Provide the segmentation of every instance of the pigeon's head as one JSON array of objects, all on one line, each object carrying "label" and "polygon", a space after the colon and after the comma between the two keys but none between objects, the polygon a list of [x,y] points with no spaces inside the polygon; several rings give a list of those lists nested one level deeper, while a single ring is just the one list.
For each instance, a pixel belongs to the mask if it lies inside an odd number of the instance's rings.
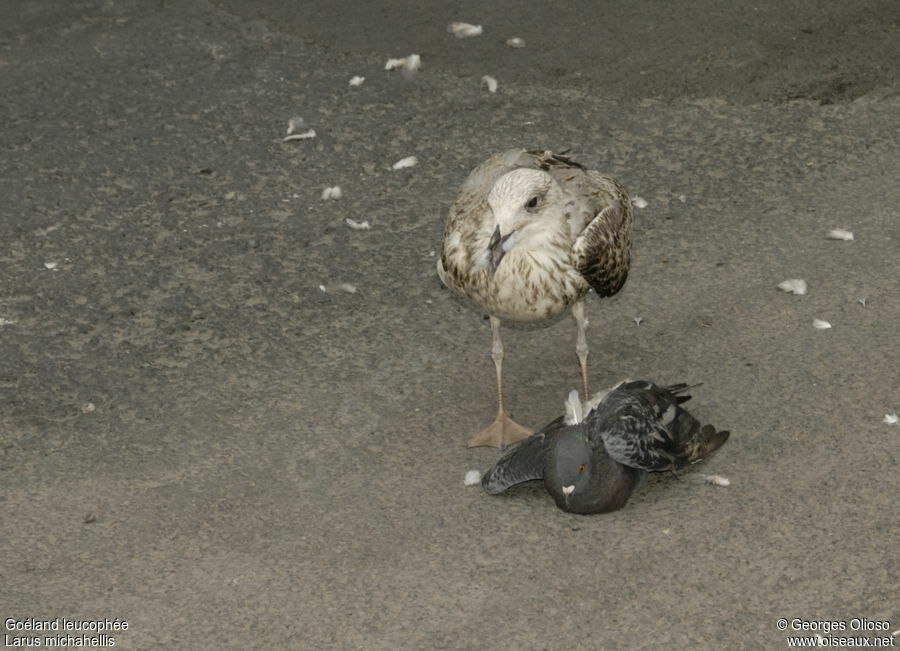
[{"label": "pigeon's head", "polygon": [[545,485],[559,506],[567,510],[577,510],[576,506],[580,500],[590,489],[594,471],[592,450],[587,441],[582,435],[581,427],[567,427],[558,437],[549,451],[548,462],[545,472]]},{"label": "pigeon's head", "polygon": [[588,426],[583,424],[565,427],[548,450],[544,468],[544,479],[545,487],[560,509],[578,514],[604,513],[622,508],[639,482],[642,472],[638,469],[625,466],[613,460],[603,448],[593,449],[588,442]]},{"label": "pigeon's head", "polygon": [[493,233],[489,244],[491,267],[496,269],[504,255],[516,246],[533,238],[540,238],[545,232],[556,228],[562,212],[560,208],[563,198],[561,188],[547,172],[538,169],[520,168],[506,173],[495,182],[488,195],[488,203],[493,216]]}]

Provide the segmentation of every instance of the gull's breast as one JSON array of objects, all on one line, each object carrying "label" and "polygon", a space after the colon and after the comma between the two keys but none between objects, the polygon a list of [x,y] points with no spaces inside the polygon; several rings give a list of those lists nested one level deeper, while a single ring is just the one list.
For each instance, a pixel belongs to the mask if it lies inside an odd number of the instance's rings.
[{"label": "gull's breast", "polygon": [[523,322],[537,321],[555,316],[584,296],[589,286],[573,266],[569,249],[548,247],[536,250],[517,247],[505,256],[490,280],[490,288],[485,307],[493,314],[502,319]]}]

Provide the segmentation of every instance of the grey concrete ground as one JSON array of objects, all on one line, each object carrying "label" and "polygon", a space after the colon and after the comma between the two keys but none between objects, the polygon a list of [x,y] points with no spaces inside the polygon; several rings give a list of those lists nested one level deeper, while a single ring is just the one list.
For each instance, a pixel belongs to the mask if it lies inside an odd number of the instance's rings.
[{"label": "grey concrete ground", "polygon": [[[777,618],[845,621],[862,617],[900,629],[897,504],[900,427],[881,420],[900,408],[900,81],[900,13],[891,2],[764,2],[722,9],[719,3],[545,3],[524,13],[507,4],[330,3],[140,2],[5,2],[0,27],[0,473],[0,615],[5,619],[121,619],[130,629],[114,633],[117,648],[467,649],[788,648]],[[614,174],[649,205],[638,212],[634,273],[618,298],[589,302],[594,387],[627,377],[695,383],[693,413],[733,432],[731,441],[704,467],[681,478],[649,477],[621,512],[592,518],[565,514],[536,486],[495,498],[462,484],[465,470],[489,467],[499,452],[463,446],[494,411],[488,324],[441,287],[433,268],[446,208],[466,173],[489,153],[514,146],[576,149],[582,162]],[[536,427],[556,416],[578,377],[570,318],[536,329],[506,331],[508,399],[518,420]],[[383,70],[386,58],[421,53],[425,67],[413,82]],[[282,143],[288,118],[301,114],[319,134],[313,141]],[[460,42],[445,33],[450,19],[484,23],[484,36]],[[794,276],[809,281],[806,297],[779,292],[774,285]],[[728,489],[704,485],[699,473],[727,475]],[[836,226],[856,233],[852,243],[824,239]],[[326,203],[319,195],[329,185],[341,185],[344,198]],[[418,167],[393,172],[393,161],[418,155]],[[499,78],[495,96],[478,85],[482,73]],[[370,231],[349,230],[346,217],[371,222]],[[516,34],[528,42],[520,51],[502,44]],[[831,321],[831,330],[812,329],[814,317]]]}]

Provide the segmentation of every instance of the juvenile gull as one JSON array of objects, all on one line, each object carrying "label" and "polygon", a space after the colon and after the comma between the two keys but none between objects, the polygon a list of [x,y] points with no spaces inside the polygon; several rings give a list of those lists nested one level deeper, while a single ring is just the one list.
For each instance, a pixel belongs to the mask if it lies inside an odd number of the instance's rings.
[{"label": "juvenile gull", "polygon": [[528,481],[542,479],[546,489],[561,510],[582,514],[608,512],[624,506],[644,472],[671,471],[701,461],[716,452],[728,439],[729,431],[718,431],[711,425],[702,425],[680,405],[691,397],[683,394],[689,386],[681,384],[663,388],[646,381],[623,382],[581,404],[576,391],[572,392],[567,403],[566,413],[509,451],[483,476],[482,485],[488,494],[497,494],[512,486]]},{"label": "juvenile gull", "polygon": [[584,397],[589,395],[586,330],[583,299],[591,287],[601,297],[613,296],[624,286],[630,264],[632,204],[623,186],[614,178],[586,169],[566,156],[546,151],[513,150],[493,155],[470,173],[450,209],[436,271],[445,285],[458,294],[471,300],[489,314],[493,337],[492,358],[495,364],[499,414],[491,425],[470,440],[468,446],[504,446],[531,435],[531,431],[514,422],[504,407],[502,383],[503,349],[500,332],[501,320],[525,323],[551,318],[570,306],[577,326],[576,351],[581,368]]}]

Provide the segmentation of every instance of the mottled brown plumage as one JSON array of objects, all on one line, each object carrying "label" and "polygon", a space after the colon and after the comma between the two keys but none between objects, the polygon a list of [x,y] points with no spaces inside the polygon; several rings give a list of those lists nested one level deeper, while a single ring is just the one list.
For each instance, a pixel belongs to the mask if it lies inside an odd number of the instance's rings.
[{"label": "mottled brown plumage", "polygon": [[584,389],[587,394],[587,348],[582,300],[591,287],[601,296],[611,296],[619,291],[626,280],[630,262],[632,207],[626,191],[616,179],[584,168],[565,155],[517,149],[496,154],[477,167],[464,182],[449,212],[437,271],[443,283],[458,294],[473,301],[491,315],[500,407],[497,422],[472,440],[469,445],[509,444],[529,433],[511,421],[503,406],[501,371],[503,353],[499,327],[501,318],[517,322],[533,322],[552,317],[571,306],[578,326],[577,352],[581,363]]}]

